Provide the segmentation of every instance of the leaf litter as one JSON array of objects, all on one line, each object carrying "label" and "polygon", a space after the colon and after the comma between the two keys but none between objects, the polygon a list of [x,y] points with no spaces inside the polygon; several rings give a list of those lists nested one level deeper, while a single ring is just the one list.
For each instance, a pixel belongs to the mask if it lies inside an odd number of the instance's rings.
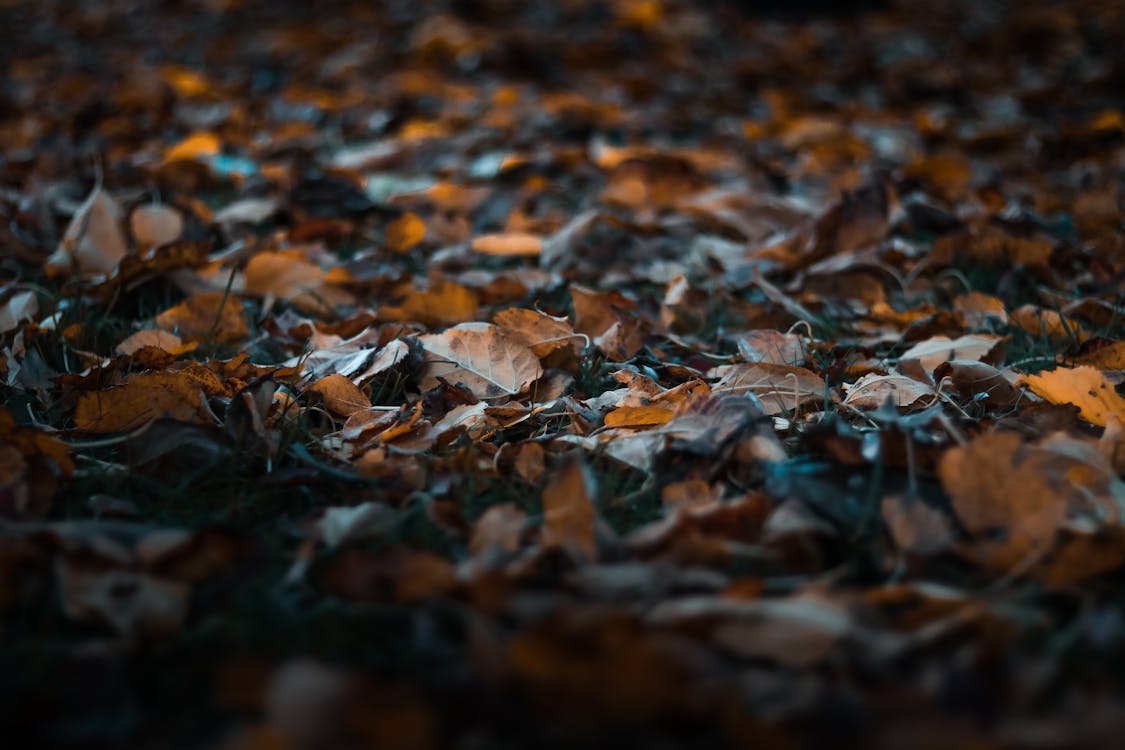
[{"label": "leaf litter", "polygon": [[924,6],[911,0],[848,4],[826,14],[809,3],[596,2],[271,5],[255,2],[133,8],[120,3],[14,9],[10,78],[0,97],[0,280],[0,629],[6,678],[2,729],[47,747],[231,747],[648,746],[1077,747],[1113,745],[1125,725],[1121,587],[1125,563],[1125,361],[1121,169],[1125,132],[1119,8],[1099,2]]}]

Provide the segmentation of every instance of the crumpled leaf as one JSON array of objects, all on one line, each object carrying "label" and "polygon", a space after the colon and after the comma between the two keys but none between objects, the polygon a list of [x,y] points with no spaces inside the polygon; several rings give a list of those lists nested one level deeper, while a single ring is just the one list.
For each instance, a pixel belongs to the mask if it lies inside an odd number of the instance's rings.
[{"label": "crumpled leaf", "polygon": [[1106,426],[1111,417],[1125,423],[1125,399],[1118,395],[1103,373],[1091,366],[1081,366],[1076,368],[1059,368],[1038,374],[1024,376],[1023,380],[1034,393],[1053,403],[1069,403],[1079,407],[1081,417],[1087,421],[1100,426]]},{"label": "crumpled leaf", "polygon": [[707,377],[715,381],[712,387],[713,392],[751,393],[757,397],[767,414],[776,415],[791,411],[798,411],[808,405],[822,405],[827,397],[831,401],[824,379],[805,368],[762,361],[748,364],[723,365],[710,369]]},{"label": "crumpled leaf", "polygon": [[844,384],[846,393],[843,404],[862,410],[876,410],[890,398],[894,406],[901,408],[930,405],[937,396],[931,386],[901,374],[880,375],[873,373],[868,373],[852,384]]},{"label": "crumpled leaf", "polygon": [[480,323],[465,323],[449,329],[440,334],[427,334],[419,337],[426,354],[426,367],[421,385],[426,390],[439,386],[439,377],[451,383],[465,385],[477,398],[488,399],[519,394],[543,373],[538,359],[530,349],[507,335],[497,326]]},{"label": "crumpled leaf", "polygon": [[83,276],[111,273],[128,253],[128,244],[121,224],[122,212],[117,202],[101,186],[96,186],[72,218],[56,250],[48,259],[46,265],[48,273],[57,276],[72,270]]}]

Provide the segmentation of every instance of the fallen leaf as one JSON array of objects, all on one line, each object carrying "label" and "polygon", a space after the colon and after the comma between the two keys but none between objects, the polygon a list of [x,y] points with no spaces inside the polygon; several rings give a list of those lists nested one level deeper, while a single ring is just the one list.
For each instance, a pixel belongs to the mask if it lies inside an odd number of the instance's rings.
[{"label": "fallen leaf", "polygon": [[150,329],[136,332],[125,339],[115,347],[116,353],[123,355],[131,355],[146,347],[155,347],[171,354],[178,355],[196,348],[194,344],[184,345],[180,337],[163,330]]},{"label": "fallen leaf", "polygon": [[157,315],[155,324],[166,331],[178,333],[185,341],[196,342],[211,338],[217,342],[231,344],[243,341],[250,335],[242,301],[235,296],[219,292],[202,292],[191,295],[181,303]]},{"label": "fallen leaf", "polygon": [[104,274],[111,273],[128,253],[128,246],[121,224],[122,212],[117,202],[98,185],[74,214],[56,250],[47,261],[47,270],[57,276],[72,269],[81,275]]},{"label": "fallen leaf", "polygon": [[479,236],[473,239],[470,246],[472,251],[483,255],[536,257],[541,254],[543,242],[542,238],[536,235],[522,232],[510,232],[503,234],[489,234]]},{"label": "fallen leaf", "polygon": [[1087,421],[1105,427],[1111,418],[1125,422],[1125,398],[1118,395],[1103,373],[1093,367],[1082,366],[1075,368],[1059,368],[1034,375],[1027,375],[1022,379],[1033,392],[1051,403],[1062,404],[1068,403],[1079,407],[1080,416]]},{"label": "fallen leaf", "polygon": [[0,308],[0,334],[16,330],[23,321],[33,320],[38,313],[39,309],[37,297],[35,291],[21,291],[11,296]]},{"label": "fallen leaf", "polygon": [[137,206],[130,215],[130,227],[135,244],[140,251],[174,242],[179,239],[184,229],[183,215],[176,209],[166,205],[155,204]]},{"label": "fallen leaf", "polygon": [[314,313],[332,312],[337,306],[355,303],[353,295],[337,283],[319,266],[307,260],[303,253],[297,250],[260,253],[252,257],[245,269],[245,293],[258,296],[285,300],[302,310]]},{"label": "fallen leaf", "polygon": [[410,212],[405,212],[386,227],[384,241],[389,249],[397,253],[406,253],[422,242],[426,234],[426,224],[417,214]]},{"label": "fallen leaf", "polygon": [[767,362],[758,362],[751,364],[720,365],[708,371],[708,378],[714,381],[712,388],[713,392],[750,393],[756,396],[767,413],[775,415],[791,411],[798,411],[806,405],[823,405],[826,399],[831,400],[826,384],[822,378],[806,368]]},{"label": "fallen leaf", "polygon": [[476,315],[479,304],[478,297],[474,291],[462,285],[447,281],[441,281],[428,290],[414,290],[399,306],[385,305],[380,307],[379,315],[384,321],[417,322],[430,327],[437,327],[459,323],[473,319]]},{"label": "fallen leaf", "polygon": [[576,354],[580,353],[585,337],[575,332],[566,318],[556,318],[535,310],[511,308],[498,312],[492,320],[510,337],[532,350],[540,359],[544,359],[553,352],[563,349],[569,349]]},{"label": "fallen leaf", "polygon": [[428,334],[419,337],[426,354],[426,367],[421,386],[426,390],[439,386],[438,378],[467,387],[477,398],[486,399],[519,394],[542,375],[542,369],[536,356],[524,345],[506,336],[497,326],[479,323],[464,323],[439,334]]},{"label": "fallen leaf", "polygon": [[167,149],[164,154],[164,162],[169,163],[177,161],[190,161],[217,154],[222,149],[222,143],[218,136],[209,132],[197,132],[191,134]]},{"label": "fallen leaf", "polygon": [[325,406],[334,413],[347,417],[358,411],[370,409],[371,405],[370,401],[366,394],[349,379],[343,375],[338,373],[328,375],[316,381],[309,386],[308,390],[319,394],[323,397]]},{"label": "fallen leaf", "polygon": [[596,488],[592,474],[581,461],[571,458],[563,463],[547,482],[542,498],[544,519],[542,530],[543,546],[548,547],[562,547],[576,554],[584,561],[591,562],[597,558],[597,550],[595,533],[597,514],[594,504]]},{"label": "fallen leaf", "polygon": [[880,375],[873,373],[868,373],[852,384],[843,384],[846,393],[843,403],[848,406],[867,411],[877,409],[889,399],[897,408],[908,408],[918,406],[928,406],[937,398],[932,386],[901,374]]},{"label": "fallen leaf", "polygon": [[74,418],[76,429],[88,432],[103,433],[128,431],[153,419],[169,418],[187,422],[206,423],[201,412],[201,391],[198,384],[181,372],[173,373],[142,373],[129,376],[121,386],[83,394],[78,400]]}]

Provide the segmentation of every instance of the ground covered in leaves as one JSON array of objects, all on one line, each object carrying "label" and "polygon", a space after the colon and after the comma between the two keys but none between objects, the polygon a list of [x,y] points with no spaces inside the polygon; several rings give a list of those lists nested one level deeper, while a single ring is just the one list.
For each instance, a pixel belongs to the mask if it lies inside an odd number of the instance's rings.
[{"label": "ground covered in leaves", "polygon": [[0,729],[47,747],[377,748],[635,746],[1069,747],[1113,742],[1125,727],[1125,358],[1123,200],[1125,193],[1125,8],[1117,2],[893,4],[867,12],[802,17],[675,0],[292,3],[1,3],[0,101]]}]

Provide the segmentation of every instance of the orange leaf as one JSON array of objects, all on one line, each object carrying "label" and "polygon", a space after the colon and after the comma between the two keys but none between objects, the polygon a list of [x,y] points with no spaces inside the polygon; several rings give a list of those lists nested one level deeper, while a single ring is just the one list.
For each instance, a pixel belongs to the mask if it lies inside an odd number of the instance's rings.
[{"label": "orange leaf", "polygon": [[1087,421],[1100,426],[1106,426],[1111,416],[1125,423],[1125,399],[1116,393],[1113,386],[1099,370],[1089,366],[1083,366],[1076,368],[1061,368],[1035,375],[1024,376],[1024,381],[1033,392],[1052,403],[1069,403],[1079,407],[1081,417]]},{"label": "orange leaf", "polygon": [[180,238],[184,228],[184,220],[179,211],[167,205],[151,204],[136,207],[130,216],[130,226],[136,246],[142,250],[167,244]]},{"label": "orange leaf", "polygon": [[593,501],[596,491],[594,480],[589,471],[581,461],[572,458],[566,462],[550,480],[544,490],[542,499],[544,518],[542,533],[544,547],[562,547],[577,553],[588,561],[596,559],[596,546],[595,529],[597,514]]},{"label": "orange leaf", "polygon": [[417,245],[424,239],[426,232],[425,222],[416,214],[412,212],[406,212],[389,224],[386,228],[384,238],[387,247],[396,253],[404,253],[409,251]]},{"label": "orange leaf", "polygon": [[472,241],[471,248],[473,252],[489,255],[506,256],[538,256],[542,250],[542,238],[533,234],[521,232],[509,232],[501,234],[490,234],[479,236]]},{"label": "orange leaf", "polygon": [[170,147],[165,151],[164,158],[165,163],[189,160],[195,160],[202,156],[209,156],[219,153],[222,145],[218,136],[208,132],[196,132]]},{"label": "orange leaf", "polygon": [[335,373],[320,379],[309,386],[308,390],[321,394],[324,399],[325,406],[334,413],[344,416],[349,416],[355,412],[365,410],[371,407],[370,401],[366,394],[350,380],[343,375]]},{"label": "orange leaf", "polygon": [[431,327],[454,324],[475,318],[479,302],[476,293],[462,285],[444,281],[425,291],[416,290],[410,293],[400,306],[382,306],[379,311],[380,317],[388,321],[411,322],[418,322]]},{"label": "orange leaf", "polygon": [[115,349],[116,353],[123,355],[130,355],[145,347],[155,347],[171,354],[178,355],[196,348],[196,343],[184,345],[180,338],[176,335],[163,330],[150,329],[136,332],[119,343]]},{"label": "orange leaf", "polygon": [[657,406],[624,406],[609,412],[605,417],[605,426],[610,427],[639,427],[660,425],[669,421],[676,414],[672,410]]}]

